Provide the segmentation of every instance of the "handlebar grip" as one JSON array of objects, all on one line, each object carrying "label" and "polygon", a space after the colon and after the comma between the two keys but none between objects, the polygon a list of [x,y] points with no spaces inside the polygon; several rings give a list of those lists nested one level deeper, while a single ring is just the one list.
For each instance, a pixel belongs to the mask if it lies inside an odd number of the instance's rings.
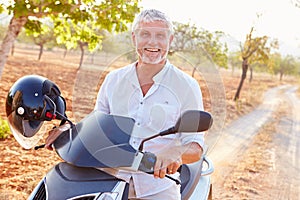
[{"label": "handlebar grip", "polygon": [[145,152],[142,159],[140,164],[138,170],[148,173],[153,173],[154,170],[154,166],[156,162],[156,158],[155,154],[154,154],[150,152]]}]

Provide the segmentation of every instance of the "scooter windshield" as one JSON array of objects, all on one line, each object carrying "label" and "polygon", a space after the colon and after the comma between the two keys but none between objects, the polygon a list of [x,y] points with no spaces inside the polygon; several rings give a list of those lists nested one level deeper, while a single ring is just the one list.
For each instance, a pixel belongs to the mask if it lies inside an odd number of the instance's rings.
[{"label": "scooter windshield", "polygon": [[98,111],[93,111],[71,129],[66,131],[55,141],[54,146],[57,152],[62,159],[77,166],[90,167],[130,167],[134,161],[137,151],[129,143],[134,124],[134,120],[131,118],[119,116],[115,116],[102,113]]}]

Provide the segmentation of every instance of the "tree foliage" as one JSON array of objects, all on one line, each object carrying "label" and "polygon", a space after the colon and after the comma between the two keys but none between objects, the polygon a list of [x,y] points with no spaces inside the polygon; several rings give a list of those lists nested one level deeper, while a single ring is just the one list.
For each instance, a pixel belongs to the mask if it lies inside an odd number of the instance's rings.
[{"label": "tree foliage", "polygon": [[79,44],[87,44],[90,50],[94,49],[101,41],[101,37],[95,34],[94,30],[101,29],[105,29],[109,31],[114,31],[119,32],[127,29],[127,24],[133,21],[135,15],[139,10],[138,4],[139,0],[114,0],[108,1],[86,0],[76,1],[78,0],[25,0],[27,1],[17,0],[0,5],[0,12],[6,10],[13,16],[9,25],[8,31],[2,43],[2,47],[0,51],[0,75],[5,64],[10,50],[14,42],[21,30],[25,25],[29,28],[33,28],[35,32],[42,31],[40,23],[42,23],[42,19],[48,18],[53,21],[55,33],[59,42],[65,44],[68,48],[72,48]]},{"label": "tree foliage", "polygon": [[10,133],[11,133],[9,127],[8,122],[0,117],[0,139],[7,139],[5,138],[9,137]]},{"label": "tree foliage", "polygon": [[272,55],[272,62],[270,62],[272,66],[271,67],[273,73],[279,75],[279,79],[280,81],[283,79],[284,75],[288,75],[295,74],[295,76],[298,72],[298,65],[294,57],[290,55],[283,56],[277,53]]},{"label": "tree foliage", "polygon": [[198,62],[202,59],[199,53],[205,51],[206,55],[204,56],[209,56],[218,66],[228,68],[227,55],[228,49],[226,45],[221,42],[220,39],[223,35],[223,33],[219,31],[214,32],[210,32],[206,30],[197,28],[196,26],[189,23],[184,24],[176,22],[174,22],[174,26],[175,32],[174,39],[172,47],[172,51],[185,52],[195,55],[199,59]]},{"label": "tree foliage", "polygon": [[38,60],[40,60],[42,56],[44,48],[47,43],[55,43],[56,39],[54,34],[54,30],[52,24],[47,21],[43,23],[37,20],[31,20],[26,23],[24,27],[25,27],[25,29],[26,35],[27,35],[33,40],[34,44],[38,45],[40,50],[39,51]]}]

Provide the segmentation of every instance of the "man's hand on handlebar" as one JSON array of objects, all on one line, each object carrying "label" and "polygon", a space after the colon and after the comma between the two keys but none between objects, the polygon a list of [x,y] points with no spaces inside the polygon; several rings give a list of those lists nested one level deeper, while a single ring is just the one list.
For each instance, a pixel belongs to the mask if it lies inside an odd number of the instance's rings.
[{"label": "man's hand on handlebar", "polygon": [[163,178],[167,175],[165,174],[172,174],[176,173],[179,168],[182,164],[182,157],[181,159],[182,153],[183,153],[181,144],[177,143],[179,142],[174,142],[172,146],[168,146],[168,147],[159,152],[156,152],[156,162],[154,166],[154,177],[157,178]]},{"label": "man's hand on handlebar", "polygon": [[71,125],[69,123],[65,123],[67,124],[64,124],[58,127],[53,128],[48,134],[49,134],[49,135],[46,140],[45,143],[45,148],[51,150],[53,150],[52,145],[53,143],[60,134],[65,131],[69,129],[70,129]]},{"label": "man's hand on handlebar", "polygon": [[171,146],[166,147],[164,150],[155,153],[156,155],[156,162],[154,166],[154,177],[159,178],[163,178],[168,174],[172,174],[176,173],[179,168],[182,164],[186,164],[191,163],[198,161],[201,157],[203,151],[201,146],[197,143],[194,142],[183,145],[179,144],[181,143],[176,143]]},{"label": "man's hand on handlebar", "polygon": [[[180,158],[174,161],[171,161],[167,159],[164,160],[163,158],[157,158],[157,160],[154,169],[154,177],[157,178],[163,178],[167,175],[165,174],[172,174],[176,173],[179,168],[182,164],[182,159]],[[165,164],[165,163],[169,163],[170,164]]]}]

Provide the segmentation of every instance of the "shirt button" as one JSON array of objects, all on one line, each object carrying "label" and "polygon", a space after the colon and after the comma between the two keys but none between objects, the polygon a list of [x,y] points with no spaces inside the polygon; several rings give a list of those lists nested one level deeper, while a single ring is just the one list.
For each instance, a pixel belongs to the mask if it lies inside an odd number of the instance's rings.
[{"label": "shirt button", "polygon": [[140,122],[137,122],[137,125],[140,126]]},{"label": "shirt button", "polygon": [[143,103],[144,102],[140,102],[141,106]]}]

